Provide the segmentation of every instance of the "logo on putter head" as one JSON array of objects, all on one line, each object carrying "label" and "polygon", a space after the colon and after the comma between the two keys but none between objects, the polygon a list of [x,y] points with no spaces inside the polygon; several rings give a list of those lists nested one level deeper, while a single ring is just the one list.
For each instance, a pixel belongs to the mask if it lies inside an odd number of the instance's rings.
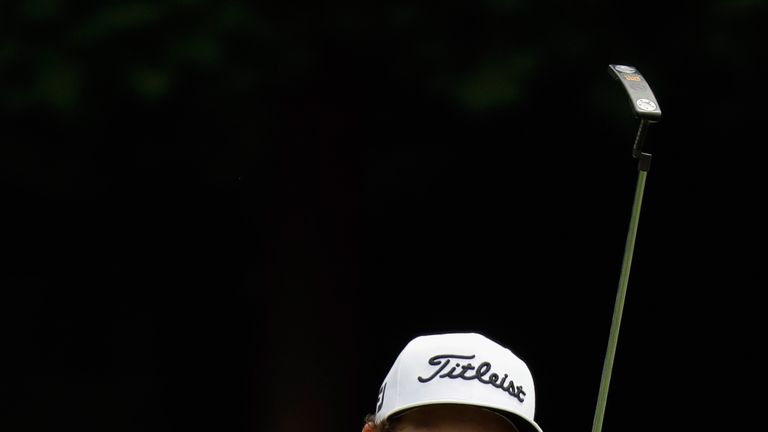
[{"label": "logo on putter head", "polygon": [[648,99],[638,99],[636,102],[638,108],[644,111],[653,111],[657,108],[656,104],[652,101]]}]

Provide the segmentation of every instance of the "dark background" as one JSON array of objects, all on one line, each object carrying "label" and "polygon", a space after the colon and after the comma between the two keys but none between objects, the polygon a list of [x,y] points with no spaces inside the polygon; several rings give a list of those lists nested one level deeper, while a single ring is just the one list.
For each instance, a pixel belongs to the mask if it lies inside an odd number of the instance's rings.
[{"label": "dark background", "polygon": [[603,430],[736,429],[748,425],[757,405],[748,395],[762,390],[751,367],[759,358],[765,219],[761,218],[765,101],[765,26],[768,8],[762,1],[577,2],[489,0],[428,5],[413,2],[251,3],[243,1],[79,2],[24,0],[0,5],[0,158],[3,220],[1,293],[3,430],[216,431],[358,431],[396,354],[413,335],[446,331],[478,331],[509,346],[529,364],[537,384],[537,419],[545,432],[590,430],[637,177],[631,148],[637,126],[621,88],[606,73],[608,63],[634,64],[652,85],[665,117],[649,131],[646,149],[653,154]]}]

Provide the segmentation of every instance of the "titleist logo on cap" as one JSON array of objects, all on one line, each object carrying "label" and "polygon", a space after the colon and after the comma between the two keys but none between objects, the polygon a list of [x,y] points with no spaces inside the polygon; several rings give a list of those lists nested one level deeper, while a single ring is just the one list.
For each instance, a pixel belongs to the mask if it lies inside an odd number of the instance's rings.
[{"label": "titleist logo on cap", "polygon": [[502,376],[495,372],[491,372],[492,368],[491,363],[486,361],[482,362],[476,366],[469,362],[462,363],[458,361],[449,369],[445,372],[443,372],[453,360],[469,360],[474,359],[477,355],[438,354],[432,357],[428,360],[428,364],[437,368],[429,377],[417,376],[418,382],[426,383],[431,381],[436,378],[444,378],[470,380],[476,380],[484,384],[490,385],[499,389],[507,393],[521,402],[524,402],[525,392],[521,386],[515,386],[513,380],[509,379],[506,373]]}]

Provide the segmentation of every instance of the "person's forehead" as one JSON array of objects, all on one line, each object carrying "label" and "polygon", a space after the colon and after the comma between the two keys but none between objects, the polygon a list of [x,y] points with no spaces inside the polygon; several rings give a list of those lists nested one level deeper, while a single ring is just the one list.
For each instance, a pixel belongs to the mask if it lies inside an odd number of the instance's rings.
[{"label": "person's forehead", "polygon": [[464,431],[469,432],[477,431],[492,432],[516,432],[515,428],[509,421],[499,414],[483,408],[468,405],[436,404],[421,407],[411,410],[397,417],[394,424],[396,432],[435,432],[439,431],[452,432]]}]

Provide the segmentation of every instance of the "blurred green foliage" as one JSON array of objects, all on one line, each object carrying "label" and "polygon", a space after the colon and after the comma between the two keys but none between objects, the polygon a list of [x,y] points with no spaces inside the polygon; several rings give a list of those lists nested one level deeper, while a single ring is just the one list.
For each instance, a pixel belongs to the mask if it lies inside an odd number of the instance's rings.
[{"label": "blurred green foliage", "polygon": [[[670,80],[683,77],[664,73],[671,68],[697,68],[699,63],[718,75],[725,90],[717,93],[729,103],[715,107],[717,115],[743,118],[746,108],[739,108],[744,92],[733,91],[738,76],[747,76],[765,57],[760,35],[767,18],[765,1],[688,1],[673,7],[663,2],[648,2],[630,11],[622,4],[597,1],[580,2],[495,0],[429,5],[403,1],[377,2],[272,2],[180,0],[98,2],[94,1],[24,0],[0,5],[0,111],[18,149],[3,158],[7,173],[39,157],[27,144],[30,129],[44,142],[45,129],[87,142],[153,131],[168,150],[149,145],[168,160],[193,151],[202,159],[223,161],[259,148],[276,147],[274,137],[337,111],[343,122],[357,122],[354,127],[366,130],[367,145],[393,146],[408,128],[434,131],[446,119],[488,119],[473,126],[476,132],[482,128],[505,127],[509,120],[527,116],[527,126],[567,112],[577,120],[588,112],[603,112],[612,122],[631,121],[615,107],[616,90],[605,83],[604,67],[609,62],[636,62],[657,87],[662,107],[675,106],[682,91],[693,92],[705,77],[688,74],[679,84]],[[173,142],[218,138],[239,143],[236,151],[223,144],[197,144],[194,150]],[[104,159],[83,143],[82,154]],[[138,155],[145,150],[136,143]]]},{"label": "blurred green foliage", "polygon": [[[353,2],[309,3],[290,2],[264,3],[240,1],[209,2],[200,0],[93,2],[69,2],[54,0],[27,0],[3,4],[0,46],[0,107],[6,112],[41,109],[59,112],[83,112],[122,97],[143,100],[174,97],[190,85],[207,88],[224,100],[242,93],[311,82],[316,73],[329,73],[340,56],[350,56],[380,70],[359,70],[377,78],[409,79],[472,110],[505,106],[518,102],[525,88],[542,64],[587,55],[600,38],[616,38],[621,27],[635,25],[628,13],[625,22],[602,22],[600,16],[610,16],[618,6],[589,2],[578,4],[497,0],[429,6],[401,1],[366,5]],[[678,31],[679,38],[663,42],[691,44],[697,36],[719,56],[748,55],[751,49],[743,43],[765,17],[765,3],[757,0],[689,2],[689,11],[668,22],[662,17],[669,9],[661,4],[645,6],[653,31],[669,36]]]},{"label": "blurred green foliage", "polygon": [[[535,64],[532,56],[509,58],[512,46],[499,50],[498,32],[508,30],[505,21],[527,11],[516,1],[486,1],[462,8],[448,5],[432,10],[402,1],[384,5],[286,3],[274,5],[237,1],[209,2],[192,0],[121,2],[67,2],[52,0],[32,0],[3,5],[0,72],[2,91],[0,106],[4,111],[45,110],[62,113],[84,112],[125,98],[149,101],[175,97],[191,84],[217,92],[222,100],[258,89],[307,84],[319,73],[332,73],[339,56],[351,56],[380,68],[370,76],[380,78],[382,69],[418,80],[427,87],[452,94],[455,99],[473,109],[512,102],[521,93],[520,84]],[[488,45],[478,49],[469,42],[472,32],[486,32]]]}]

